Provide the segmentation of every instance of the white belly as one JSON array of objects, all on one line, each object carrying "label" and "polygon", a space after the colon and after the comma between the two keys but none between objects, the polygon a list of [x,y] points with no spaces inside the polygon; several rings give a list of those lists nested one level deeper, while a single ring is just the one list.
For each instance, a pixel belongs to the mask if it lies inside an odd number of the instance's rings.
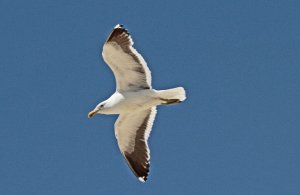
[{"label": "white belly", "polygon": [[160,104],[160,100],[157,98],[155,90],[140,90],[142,91],[133,92],[129,92],[121,93],[117,92],[112,95],[109,99],[109,102],[111,102],[111,105],[108,105],[108,107],[103,114],[118,114],[131,112],[143,110],[148,109],[159,104]]}]

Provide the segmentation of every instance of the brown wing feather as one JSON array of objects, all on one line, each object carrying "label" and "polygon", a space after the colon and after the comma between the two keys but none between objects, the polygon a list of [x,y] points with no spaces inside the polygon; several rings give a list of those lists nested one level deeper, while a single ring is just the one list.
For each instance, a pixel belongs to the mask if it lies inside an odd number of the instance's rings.
[{"label": "brown wing feather", "polygon": [[[126,160],[128,165],[136,176],[140,181],[145,182],[148,176],[150,164],[150,152],[148,148],[147,140],[152,127],[156,111],[155,106],[151,109],[147,110],[125,116],[120,116],[116,123],[116,131],[119,147]],[[140,123],[132,125],[137,122],[141,122]],[[134,130],[131,128],[135,128]]]},{"label": "brown wing feather", "polygon": [[110,67],[114,73],[116,78],[117,86],[118,90],[122,91],[126,90],[147,89],[151,89],[151,73],[145,61],[141,55],[133,48],[133,42],[131,37],[128,31],[121,25],[117,25],[108,37],[104,45],[102,54],[105,61]]}]

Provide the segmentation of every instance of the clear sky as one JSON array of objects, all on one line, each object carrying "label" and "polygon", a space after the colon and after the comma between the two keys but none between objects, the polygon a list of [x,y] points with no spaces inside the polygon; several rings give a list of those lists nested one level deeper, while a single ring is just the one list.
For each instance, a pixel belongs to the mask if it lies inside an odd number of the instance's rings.
[{"label": "clear sky", "polygon": [[[148,1],[84,0],[78,1],[58,0],[0,0],[0,195],[44,195],[157,194],[300,194],[300,188],[300,29],[300,1],[235,0],[163,1],[158,0]],[[137,49],[144,57],[152,71],[154,88],[161,89],[182,86],[186,88],[188,99],[180,105],[160,107],[150,140],[152,158],[149,180],[144,184],[140,183],[130,171],[118,149],[113,127],[116,116],[97,116],[89,120],[86,115],[99,102],[110,96],[115,90],[114,76],[100,56],[102,46],[110,31],[118,23],[124,24],[132,34]]]}]

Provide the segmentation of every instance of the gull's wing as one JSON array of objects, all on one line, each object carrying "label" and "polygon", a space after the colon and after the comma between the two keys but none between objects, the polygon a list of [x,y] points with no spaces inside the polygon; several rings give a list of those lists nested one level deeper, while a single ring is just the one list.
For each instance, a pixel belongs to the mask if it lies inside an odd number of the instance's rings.
[{"label": "gull's wing", "polygon": [[120,115],[115,124],[115,132],[118,142],[119,147],[129,166],[133,172],[140,181],[145,182],[147,179],[150,163],[150,152],[147,141],[152,128],[156,113],[156,107],[153,107],[150,109],[133,113],[123,114]]},{"label": "gull's wing", "polygon": [[104,60],[112,70],[116,79],[117,91],[132,91],[140,89],[151,89],[151,73],[144,59],[136,50],[133,46],[133,41],[130,35],[126,29],[121,25],[117,25],[110,34],[103,47],[102,55]]}]

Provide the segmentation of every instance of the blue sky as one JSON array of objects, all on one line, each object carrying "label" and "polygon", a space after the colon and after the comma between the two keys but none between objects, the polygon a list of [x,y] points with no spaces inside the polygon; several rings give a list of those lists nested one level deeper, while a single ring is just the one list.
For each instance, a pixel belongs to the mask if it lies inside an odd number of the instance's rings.
[{"label": "blue sky", "polygon": [[[136,194],[300,194],[300,170],[300,64],[300,1],[239,1],[235,0],[221,1],[212,0],[186,1],[105,1],[97,0],[75,1],[0,0],[0,160],[0,195],[31,195]],[[132,34],[136,47],[143,55],[152,71],[154,88],[162,89],[184,85],[189,99],[180,105],[160,107],[150,139],[151,155],[151,170],[148,182],[142,185],[131,173],[118,149],[114,134],[113,125],[117,116],[99,116],[88,120],[87,114],[96,104],[110,96],[115,90],[114,76],[99,55],[103,44],[110,31],[118,23],[122,23]]]}]

